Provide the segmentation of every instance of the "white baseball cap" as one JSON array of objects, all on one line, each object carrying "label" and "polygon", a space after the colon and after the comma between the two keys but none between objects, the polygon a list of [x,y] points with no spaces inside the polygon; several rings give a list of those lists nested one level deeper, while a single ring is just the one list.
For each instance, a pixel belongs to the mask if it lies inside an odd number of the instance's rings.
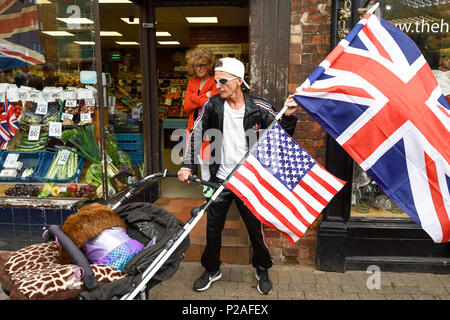
[{"label": "white baseball cap", "polygon": [[247,81],[244,80],[245,68],[244,64],[240,61],[238,59],[229,57],[227,57],[219,59],[219,66],[215,67],[214,71],[223,71],[238,77],[241,78],[245,86],[250,90],[250,86],[245,82]]}]

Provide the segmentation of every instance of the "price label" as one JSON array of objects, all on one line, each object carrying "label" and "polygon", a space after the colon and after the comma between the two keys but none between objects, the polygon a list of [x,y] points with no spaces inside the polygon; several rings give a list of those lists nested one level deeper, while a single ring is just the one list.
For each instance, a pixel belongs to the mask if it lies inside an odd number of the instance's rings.
[{"label": "price label", "polygon": [[60,122],[49,122],[49,136],[58,137],[58,138],[61,137],[62,131],[62,123]]},{"label": "price label", "polygon": [[170,106],[172,102],[172,99],[168,98],[165,100],[165,105],[166,105]]},{"label": "price label", "polygon": [[37,105],[36,109],[35,114],[46,115],[48,110],[48,102],[38,102]]},{"label": "price label", "polygon": [[68,150],[63,150],[60,155],[58,162],[58,165],[65,165],[69,157],[71,152]]},{"label": "price label", "polygon": [[108,164],[112,163],[112,159],[108,156],[110,155],[106,155],[106,160]]},{"label": "price label", "polygon": [[171,87],[171,93],[176,93],[177,92],[177,88],[175,87]]},{"label": "price label", "polygon": [[132,119],[136,119],[134,120],[140,119],[140,108],[135,108],[133,109],[132,110]]},{"label": "price label", "polygon": [[73,120],[73,114],[66,113],[62,113],[61,118],[61,120],[70,119],[68,120]]},{"label": "price label", "polygon": [[94,106],[94,108],[96,104],[95,103],[95,99],[86,99],[85,101],[85,105],[88,106]]},{"label": "price label", "polygon": [[80,121],[84,122],[88,122],[91,121],[92,117],[91,119],[91,113],[80,113]]},{"label": "price label", "polygon": [[31,125],[29,130],[28,139],[30,141],[35,141],[39,140],[40,133],[41,127],[42,126],[36,125]]},{"label": "price label", "polygon": [[7,168],[12,167],[14,167],[19,157],[19,154],[15,153],[9,153],[7,156],[3,165],[3,167]]},{"label": "price label", "polygon": [[65,105],[65,107],[76,107],[77,105],[77,100],[73,99],[68,99],[70,100],[66,100]]}]

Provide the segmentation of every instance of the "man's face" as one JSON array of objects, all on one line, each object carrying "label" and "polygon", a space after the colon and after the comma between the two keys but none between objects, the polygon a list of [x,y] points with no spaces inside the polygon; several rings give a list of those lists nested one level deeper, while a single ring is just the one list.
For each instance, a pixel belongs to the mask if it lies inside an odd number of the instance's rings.
[{"label": "man's face", "polygon": [[221,97],[222,98],[226,99],[241,90],[242,79],[239,78],[226,72],[220,71],[216,71],[215,74],[215,78],[216,80],[221,79],[231,79],[236,78],[233,80],[228,81],[225,85],[219,84],[221,83],[216,83],[216,86],[218,90]]}]

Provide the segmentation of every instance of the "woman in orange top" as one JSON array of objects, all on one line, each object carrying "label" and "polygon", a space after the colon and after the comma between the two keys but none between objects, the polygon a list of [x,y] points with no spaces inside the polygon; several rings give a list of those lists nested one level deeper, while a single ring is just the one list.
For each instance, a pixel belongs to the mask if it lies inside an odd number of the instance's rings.
[{"label": "woman in orange top", "polygon": [[[204,47],[198,47],[187,52],[186,56],[188,71],[193,76],[188,82],[184,103],[184,109],[188,115],[187,131],[190,132],[197,117],[202,107],[210,97],[218,93],[214,79],[214,56],[211,51]],[[202,160],[209,160],[208,143],[206,140],[202,146]],[[202,171],[202,179],[207,180],[209,179],[209,170],[208,165],[202,163],[201,167]]]}]

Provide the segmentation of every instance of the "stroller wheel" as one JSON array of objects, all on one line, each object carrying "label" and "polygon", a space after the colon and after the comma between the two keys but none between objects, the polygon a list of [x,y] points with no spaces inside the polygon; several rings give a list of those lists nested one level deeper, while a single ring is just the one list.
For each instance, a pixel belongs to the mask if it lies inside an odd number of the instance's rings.
[{"label": "stroller wheel", "polygon": [[10,292],[5,288],[3,284],[0,284],[0,288],[3,292],[4,294],[5,292],[5,295],[9,296]]}]

